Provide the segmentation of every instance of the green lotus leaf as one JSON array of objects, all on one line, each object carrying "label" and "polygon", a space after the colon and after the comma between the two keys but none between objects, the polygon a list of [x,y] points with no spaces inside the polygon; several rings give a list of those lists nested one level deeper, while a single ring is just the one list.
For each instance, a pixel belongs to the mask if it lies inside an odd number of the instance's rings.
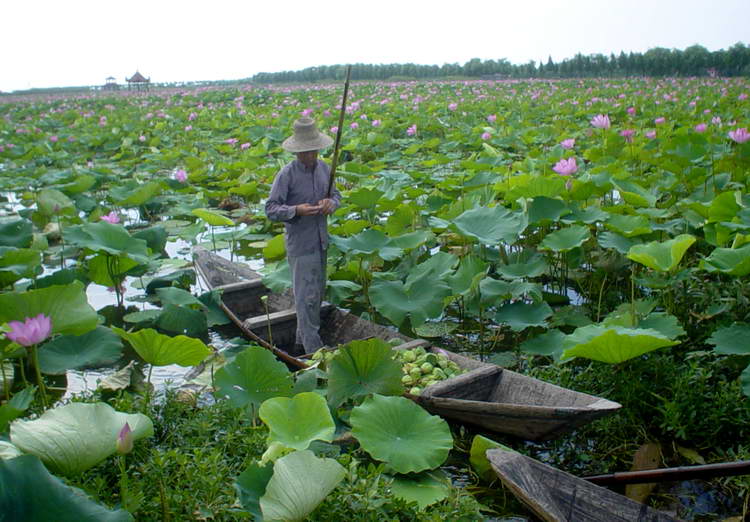
[{"label": "green lotus leaf", "polygon": [[567,252],[584,244],[590,237],[590,233],[588,227],[579,225],[580,226],[571,226],[557,230],[546,235],[542,241],[539,248],[543,250],[551,250],[557,252]]},{"label": "green lotus leaf", "polygon": [[382,191],[371,188],[364,187],[351,191],[346,198],[348,202],[363,209],[373,208],[384,194]]},{"label": "green lotus leaf", "polygon": [[652,232],[652,228],[649,220],[644,216],[625,215],[613,214],[609,218],[605,223],[607,227],[628,238],[640,235],[648,234]]},{"label": "green lotus leaf", "polygon": [[453,440],[447,423],[441,418],[431,415],[415,403],[403,397],[387,397],[376,394],[366,399],[361,406],[353,408],[350,418],[353,436],[359,441],[363,449],[369,453],[374,459],[385,462],[398,473],[419,472],[440,466],[446,459],[453,445]]},{"label": "green lotus leaf", "polygon": [[502,281],[486,277],[480,281],[480,289],[482,302],[491,306],[498,305],[498,301],[528,296],[536,300],[542,300],[542,290],[541,286],[535,283],[530,283],[519,279],[511,281]]},{"label": "green lotus leaf", "polygon": [[344,238],[337,236],[331,236],[331,242],[344,252],[354,255],[363,254],[367,255],[376,254],[385,260],[391,260],[396,259],[403,254],[403,250],[393,245],[391,239],[382,232],[378,230],[369,228],[349,238]]},{"label": "green lotus leaf", "polygon": [[148,309],[130,313],[123,316],[123,321],[127,323],[136,324],[144,324],[153,325],[162,313],[162,309]]},{"label": "green lotus leaf", "polygon": [[41,371],[47,374],[53,374],[60,375],[71,369],[80,369],[101,367],[109,365],[117,361],[122,355],[122,342],[119,336],[109,328],[103,326],[99,326],[94,329],[80,336],[70,335],[59,336],[45,344],[43,349],[39,351],[38,357]]},{"label": "green lotus leaf", "polygon": [[411,268],[405,282],[406,289],[409,289],[415,281],[425,278],[428,278],[434,281],[442,281],[447,279],[453,270],[453,268],[459,260],[457,256],[443,251],[440,251],[427,258],[427,260]]},{"label": "green lotus leaf", "polygon": [[421,510],[446,498],[449,496],[451,486],[448,477],[440,470],[434,470],[421,473],[412,477],[404,477],[400,476],[394,477],[391,487],[391,490],[394,496],[408,502],[416,502],[420,510]]},{"label": "green lotus leaf", "polygon": [[196,281],[195,271],[192,268],[179,270],[155,277],[149,281],[146,287],[146,293],[149,295],[154,295],[157,289],[161,288],[174,286],[184,288],[194,285]]},{"label": "green lotus leaf", "polygon": [[58,215],[72,215],[76,212],[74,203],[70,198],[58,190],[49,188],[44,188],[39,193],[37,199],[37,205],[39,212],[45,216],[50,217]]},{"label": "green lotus leaf", "polygon": [[288,447],[300,450],[307,449],[312,441],[319,440],[331,442],[335,431],[335,425],[324,397],[314,392],[305,392],[298,394],[291,398],[283,397],[275,397],[267,400],[262,403],[259,410],[259,416],[269,429],[268,442],[279,442]]},{"label": "green lotus leaf", "polygon": [[547,224],[558,221],[564,215],[570,213],[570,210],[562,200],[551,198],[544,196],[537,196],[532,200],[528,206],[528,222],[534,224]]},{"label": "green lotus leaf", "polygon": [[685,330],[681,326],[678,319],[673,315],[661,312],[652,313],[639,321],[637,326],[641,329],[652,329],[658,331],[668,338],[673,340],[686,334]]},{"label": "green lotus leaf", "polygon": [[514,451],[509,447],[504,445],[493,440],[477,434],[474,436],[470,450],[470,456],[469,461],[471,466],[479,476],[486,480],[493,480],[495,476],[494,472],[486,455],[486,450],[499,448],[508,451]]},{"label": "green lotus leaf", "polygon": [[710,272],[719,272],[738,277],[743,277],[750,274],[750,243],[736,249],[728,248],[717,248],[706,258],[701,261],[700,266],[702,269]]},{"label": "green lotus leaf", "polygon": [[714,350],[718,353],[730,355],[745,355],[750,354],[750,342],[747,341],[750,339],[750,325],[745,323],[735,323],[730,326],[717,329],[713,333],[709,338],[707,342],[715,347]]},{"label": "green lotus leaf", "polygon": [[267,485],[265,493],[260,499],[260,505],[264,520],[271,521],[303,521],[341,481],[346,474],[346,469],[333,459],[316,457],[310,450],[296,451],[277,460],[274,465],[273,475]]},{"label": "green lotus leaf", "polygon": [[375,281],[370,287],[369,296],[372,304],[378,312],[400,327],[409,316],[412,327],[420,326],[428,319],[436,318],[442,313],[444,306],[444,298],[451,294],[451,288],[443,280],[433,280],[429,277],[421,277],[412,283],[408,290],[405,284],[400,281]]},{"label": "green lotus leaf", "polygon": [[687,249],[697,240],[694,236],[687,234],[682,234],[672,239],[662,242],[651,242],[632,246],[627,255],[628,258],[655,270],[663,272],[673,272],[682,259]]},{"label": "green lotus leaf", "polygon": [[[5,440],[0,440],[0,460],[7,460],[22,456],[23,454],[19,449],[9,442]],[[2,493],[2,488],[0,488],[0,505],[4,505],[1,497]],[[0,481],[3,479],[0,477]]]},{"label": "green lotus leaf", "polygon": [[379,393],[385,395],[399,395],[403,393],[401,364],[394,359],[394,353],[391,347],[381,339],[375,338],[363,341],[353,341],[339,348],[334,356],[328,364],[328,400],[334,407],[351,398],[356,398],[372,393]]},{"label": "green lotus leaf", "polygon": [[420,337],[434,338],[447,336],[458,328],[460,324],[454,322],[441,321],[443,322],[428,322],[414,328],[415,333]]},{"label": "green lotus leaf", "polygon": [[604,231],[597,234],[597,241],[602,248],[615,250],[621,254],[626,255],[634,245],[639,244],[638,241],[625,237],[617,233],[608,231]]},{"label": "green lotus leaf", "polygon": [[708,210],[708,222],[731,222],[741,208],[737,201],[741,194],[733,192],[725,192],[716,196],[711,203]]},{"label": "green lotus leaf", "polygon": [[[15,393],[11,399],[0,407],[0,433],[6,432],[11,421],[17,418],[25,412],[32,403],[36,390],[36,386],[28,386],[21,391]],[[0,387],[1,392],[3,387]]]},{"label": "green lotus leaf", "polygon": [[63,233],[64,238],[67,243],[98,252],[104,252],[116,256],[124,255],[140,263],[148,263],[150,259],[146,241],[132,237],[122,225],[109,223],[104,221],[66,227]]},{"label": "green lotus leaf", "polygon": [[161,252],[165,249],[169,236],[167,229],[160,225],[156,225],[143,229],[132,232],[132,237],[146,241],[148,248],[153,252]]},{"label": "green lotus leaf", "polygon": [[12,443],[26,453],[38,456],[51,471],[67,475],[79,474],[98,464],[116,451],[116,439],[126,422],[132,429],[134,441],[154,434],[152,421],[144,414],[128,414],[115,411],[110,405],[100,403],[71,403],[48,410],[38,418],[33,420],[16,420],[11,424],[10,437]]},{"label": "green lotus leaf", "polygon": [[658,195],[647,190],[639,184],[626,180],[612,180],[612,183],[626,203],[634,206],[647,208],[654,207],[658,199]]},{"label": "green lotus leaf", "polygon": [[221,307],[221,292],[218,290],[214,290],[203,293],[198,297],[198,301],[202,304],[206,316],[207,326],[212,327],[218,325],[225,325],[231,322]]},{"label": "green lotus leaf", "polygon": [[66,522],[95,521],[104,522],[124,522],[133,520],[132,515],[123,509],[112,511],[88,498],[82,490],[68,486],[60,479],[50,474],[37,457],[30,455],[26,455],[7,460],[0,459],[0,506],[2,506],[2,520],[37,522],[47,521]]},{"label": "green lotus leaf", "polygon": [[609,327],[598,325],[590,325],[576,329],[572,334],[567,336],[563,344],[563,360],[574,357],[580,357],[612,364],[617,364],[663,347],[677,345],[679,341],[673,341],[656,330],[629,328],[618,326]]},{"label": "green lotus leaf", "polygon": [[416,231],[391,237],[391,246],[393,246],[403,250],[412,250],[423,245],[434,237],[431,231],[425,229],[421,229]]},{"label": "green lotus leaf", "polygon": [[0,246],[6,246],[18,248],[27,248],[31,246],[33,239],[33,226],[30,220],[20,218],[0,221]]},{"label": "green lotus leaf", "polygon": [[17,281],[23,278],[33,278],[42,273],[42,256],[39,251],[30,249],[9,247],[0,247],[0,288],[8,287]]},{"label": "green lotus leaf", "polygon": [[234,486],[238,494],[240,503],[245,510],[255,517],[255,520],[263,520],[260,505],[260,498],[265,494],[268,483],[273,475],[274,469],[271,463],[261,467],[258,463],[253,462],[238,476]]},{"label": "green lotus leaf", "polygon": [[328,300],[333,304],[337,306],[353,295],[357,294],[361,291],[362,286],[352,281],[344,280],[329,280],[327,283],[327,294]]},{"label": "green lotus leaf", "polygon": [[471,254],[462,258],[458,268],[454,274],[447,279],[449,283],[452,291],[452,295],[465,295],[477,289],[480,281],[485,277],[489,269],[490,265],[477,256]]},{"label": "green lotus leaf", "polygon": [[288,262],[285,258],[276,263],[265,263],[261,271],[263,284],[272,291],[277,293],[281,293],[292,287],[291,278],[291,274]]},{"label": "green lotus leaf", "polygon": [[156,366],[164,366],[174,364],[182,366],[193,366],[198,364],[212,352],[201,340],[181,335],[174,337],[161,334],[152,329],[143,329],[136,332],[128,332],[116,327],[111,327],[118,335],[129,342],[133,348],[146,363]]},{"label": "green lotus leaf", "polygon": [[513,244],[518,240],[528,224],[526,215],[519,212],[513,212],[501,206],[493,207],[477,207],[466,211],[454,219],[453,223],[460,234],[475,239],[481,243],[493,245],[500,243]]},{"label": "green lotus leaf", "polygon": [[143,184],[135,183],[130,183],[119,187],[115,187],[109,191],[109,195],[116,204],[122,207],[134,207],[142,205],[150,201],[162,191],[162,187],[159,183],[151,181]]},{"label": "green lotus leaf", "polygon": [[286,254],[286,247],[284,234],[278,234],[268,241],[263,249],[263,258],[268,261],[277,260],[284,258]]},{"label": "green lotus leaf", "polygon": [[205,306],[193,294],[180,288],[172,287],[156,288],[156,294],[161,301],[163,305],[172,304],[172,305],[198,308],[202,308]]},{"label": "green lotus leaf", "polygon": [[527,303],[520,301],[505,304],[501,307],[496,314],[494,319],[499,324],[508,324],[512,331],[521,331],[528,327],[537,326],[546,326],[546,319],[551,316],[553,312],[550,306],[545,302],[531,303]]},{"label": "green lotus leaf", "polygon": [[550,356],[556,359],[560,358],[563,348],[563,342],[566,336],[563,332],[557,329],[552,329],[537,336],[526,340],[520,345],[520,350],[525,353],[540,355]]},{"label": "green lotus leaf", "polygon": [[257,409],[265,400],[275,397],[287,397],[291,395],[293,384],[292,375],[283,363],[277,360],[271,351],[256,346],[248,348],[236,356],[234,360],[217,371],[215,375],[216,397],[227,398],[234,407],[241,408],[250,405]]},{"label": "green lotus leaf", "polygon": [[23,321],[27,318],[34,317],[41,313],[51,318],[52,328],[52,334],[59,334],[81,335],[95,328],[97,324],[97,315],[95,310],[90,306],[82,283],[77,281],[67,285],[58,285],[36,290],[31,290],[24,292],[8,292],[0,295],[0,324],[13,320]]},{"label": "green lotus leaf", "polygon": [[548,268],[547,262],[543,256],[537,254],[523,255],[521,260],[515,260],[516,262],[505,265],[498,265],[496,268],[497,272],[506,279],[517,279],[538,277],[546,272]]},{"label": "green lotus leaf", "polygon": [[87,261],[88,269],[87,274],[90,280],[97,284],[108,287],[113,287],[121,282],[128,271],[140,265],[138,261],[132,259],[125,254],[115,255],[106,253],[94,256]]}]

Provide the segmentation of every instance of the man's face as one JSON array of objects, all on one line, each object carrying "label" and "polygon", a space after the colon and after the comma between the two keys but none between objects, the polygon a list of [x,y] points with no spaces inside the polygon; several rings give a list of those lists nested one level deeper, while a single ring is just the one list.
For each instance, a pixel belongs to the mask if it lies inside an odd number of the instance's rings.
[{"label": "man's face", "polygon": [[318,155],[318,150],[314,150],[310,151],[301,152],[297,153],[297,159],[307,167],[311,167],[315,165]]}]

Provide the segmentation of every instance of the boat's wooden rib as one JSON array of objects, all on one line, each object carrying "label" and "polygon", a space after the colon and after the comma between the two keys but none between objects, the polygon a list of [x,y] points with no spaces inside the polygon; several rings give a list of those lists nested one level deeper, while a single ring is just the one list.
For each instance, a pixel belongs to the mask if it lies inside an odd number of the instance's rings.
[{"label": "boat's wooden rib", "polygon": [[500,432],[535,440],[547,440],[619,409],[621,405],[615,402],[567,389],[496,366],[490,365],[436,384],[425,389],[419,398],[419,402],[428,409],[441,415],[465,423],[473,424],[496,432]]},{"label": "boat's wooden rib", "polygon": [[[424,406],[428,411],[459,422],[473,424],[487,430],[533,440],[549,439],[617,409],[620,405],[611,401],[572,391],[437,347],[422,339],[412,339],[391,328],[368,321],[329,304],[321,310],[321,338],[328,346],[337,346],[355,340],[375,337],[389,341],[397,337],[403,343],[395,349],[410,349],[422,345],[426,350],[444,355],[468,372],[426,388],[420,396],[406,395]],[[259,275],[246,267],[229,261],[204,249],[196,248],[194,252],[195,269],[211,289],[222,289],[222,308],[247,337],[271,350],[290,367],[304,368],[308,362],[287,353],[295,346],[296,318],[291,292],[277,294],[258,284]],[[269,325],[273,344],[269,343]],[[260,299],[266,295],[265,305]]]},{"label": "boat's wooden rib", "polygon": [[670,522],[678,519],[599,486],[515,452],[492,448],[485,453],[493,469],[504,485],[539,517],[548,522]]}]

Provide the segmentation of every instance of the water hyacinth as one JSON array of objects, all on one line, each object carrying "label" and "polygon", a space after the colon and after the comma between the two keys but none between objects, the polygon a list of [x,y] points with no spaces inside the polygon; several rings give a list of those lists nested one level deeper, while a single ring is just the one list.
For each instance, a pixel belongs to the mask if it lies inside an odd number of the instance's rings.
[{"label": "water hyacinth", "polygon": [[9,321],[8,325],[12,331],[6,333],[6,337],[12,341],[26,347],[38,344],[48,338],[51,332],[52,327],[51,318],[46,316],[42,312],[33,318],[27,317],[24,322],[16,321]]},{"label": "water hyacinth", "polygon": [[744,143],[750,140],[750,134],[746,128],[738,128],[729,132],[728,135],[731,139],[737,143]]},{"label": "water hyacinth", "polygon": [[608,115],[599,114],[594,116],[590,122],[593,127],[598,128],[605,129],[609,129],[611,125]]},{"label": "water hyacinth", "polygon": [[100,217],[101,220],[112,224],[116,224],[120,223],[120,218],[118,214],[114,211],[110,211],[109,213]]},{"label": "water hyacinth", "polygon": [[553,167],[553,171],[563,176],[568,176],[576,172],[577,172],[578,168],[575,157],[572,157],[567,159],[562,159],[556,163]]}]

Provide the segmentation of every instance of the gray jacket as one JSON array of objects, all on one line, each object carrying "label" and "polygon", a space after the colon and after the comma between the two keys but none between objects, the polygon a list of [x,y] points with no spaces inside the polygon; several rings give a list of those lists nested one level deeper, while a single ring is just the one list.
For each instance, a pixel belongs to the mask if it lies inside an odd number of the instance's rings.
[{"label": "gray jacket", "polygon": [[[304,203],[315,204],[326,197],[330,176],[330,167],[320,159],[313,170],[307,169],[299,160],[294,160],[282,168],[276,175],[268,198],[265,205],[265,212],[270,220],[284,222],[287,254],[291,256],[299,256],[312,253],[320,249],[325,250],[328,246],[327,215],[296,216],[295,205]],[[331,196],[337,209],[340,205],[341,194],[334,185]]]}]

